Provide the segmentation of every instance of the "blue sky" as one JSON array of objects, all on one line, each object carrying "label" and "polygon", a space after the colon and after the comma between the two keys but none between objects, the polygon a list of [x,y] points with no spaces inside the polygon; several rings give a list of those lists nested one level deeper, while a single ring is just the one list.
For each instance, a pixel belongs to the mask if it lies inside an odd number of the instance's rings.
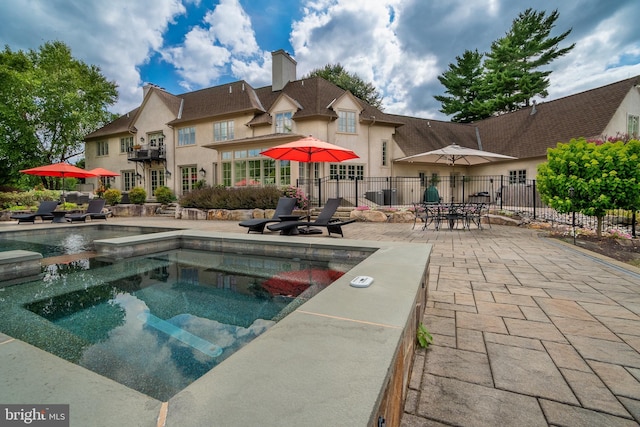
[{"label": "blue sky", "polygon": [[384,97],[383,105],[386,112],[434,119],[449,120],[439,111],[440,105],[432,96],[445,92],[437,77],[466,50],[488,51],[492,41],[504,36],[519,13],[529,8],[550,13],[556,8],[560,15],[553,34],[573,29],[563,46],[576,42],[576,48],[568,55],[552,63],[548,101],[640,74],[640,28],[637,24],[640,8],[639,0],[464,0],[112,0],[105,2],[90,0],[23,0],[0,2],[3,24],[0,28],[0,43],[14,50],[36,49],[47,41],[60,40],[67,44],[76,58],[100,67],[105,76],[118,84],[119,99],[112,111],[124,113],[138,106],[142,98],[142,86],[149,81],[177,94],[243,79],[256,88],[271,84],[271,52],[282,48],[296,58],[298,78],[329,63],[340,63],[349,71],[374,84]]}]

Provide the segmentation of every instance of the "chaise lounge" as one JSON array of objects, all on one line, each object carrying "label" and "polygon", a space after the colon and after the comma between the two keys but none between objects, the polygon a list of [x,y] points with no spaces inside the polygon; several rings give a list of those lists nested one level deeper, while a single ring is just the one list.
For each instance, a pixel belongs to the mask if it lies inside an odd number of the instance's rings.
[{"label": "chaise lounge", "polygon": [[248,228],[248,233],[255,232],[263,233],[267,224],[281,221],[280,216],[284,216],[291,215],[296,204],[296,199],[288,197],[281,197],[278,202],[273,217],[271,218],[258,218],[246,220],[239,223],[240,226]]},{"label": "chaise lounge", "polygon": [[96,219],[102,219],[107,220],[107,216],[111,214],[111,211],[103,212],[103,209],[105,205],[105,199],[94,199],[90,200],[87,208],[85,212],[81,213],[69,214],[64,217],[72,222],[79,221],[86,221],[87,218]]},{"label": "chaise lounge", "polygon": [[58,201],[42,201],[39,206],[36,212],[27,214],[15,214],[10,216],[11,219],[17,219],[18,223],[29,222],[34,223],[36,218],[40,217],[42,221],[47,220],[53,220],[53,216],[52,212],[55,210],[59,203]]},{"label": "chaise lounge", "polygon": [[[340,205],[342,198],[330,198],[327,202],[315,221],[285,221],[275,224],[268,225],[267,228],[272,231],[279,231],[283,234],[297,234],[293,231],[298,230],[302,234],[314,234],[308,231],[312,227],[326,227],[329,235],[333,233],[343,236],[342,226],[350,223],[355,222],[355,218],[345,221],[332,217]],[[301,229],[298,227],[307,227]]]}]

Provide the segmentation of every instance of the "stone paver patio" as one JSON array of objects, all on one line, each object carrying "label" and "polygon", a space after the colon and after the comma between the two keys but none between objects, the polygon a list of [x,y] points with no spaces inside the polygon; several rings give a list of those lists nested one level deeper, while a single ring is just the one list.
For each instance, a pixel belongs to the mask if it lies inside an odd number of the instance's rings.
[{"label": "stone paver patio", "polygon": [[[412,224],[355,223],[344,227],[345,238],[367,240],[401,240],[434,244],[430,266],[429,299],[423,322],[433,334],[434,342],[430,348],[417,350],[401,426],[406,427],[454,425],[459,426],[536,426],[555,425],[578,426],[638,426],[640,421],[640,271],[545,238],[539,231],[495,225],[491,229],[464,231],[410,229]],[[179,221],[163,218],[112,218],[107,222],[173,226],[241,233],[247,232],[234,222],[216,221]],[[291,236],[295,239],[330,238],[323,237]],[[14,224],[0,224],[3,229],[16,228]]]}]

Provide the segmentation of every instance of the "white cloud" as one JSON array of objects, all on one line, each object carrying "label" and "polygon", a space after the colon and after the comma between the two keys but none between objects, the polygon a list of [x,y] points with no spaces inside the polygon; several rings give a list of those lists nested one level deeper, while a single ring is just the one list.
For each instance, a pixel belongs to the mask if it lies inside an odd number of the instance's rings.
[{"label": "white cloud", "polygon": [[250,19],[237,0],[223,0],[211,11],[207,12],[203,20],[203,25],[193,27],[186,35],[183,44],[165,48],[162,53],[163,59],[173,65],[183,80],[179,84],[187,90],[214,85],[221,76],[230,74],[241,79],[247,79],[252,85],[254,81],[263,81],[265,76],[264,68],[266,64],[263,52],[259,49],[251,23]]}]

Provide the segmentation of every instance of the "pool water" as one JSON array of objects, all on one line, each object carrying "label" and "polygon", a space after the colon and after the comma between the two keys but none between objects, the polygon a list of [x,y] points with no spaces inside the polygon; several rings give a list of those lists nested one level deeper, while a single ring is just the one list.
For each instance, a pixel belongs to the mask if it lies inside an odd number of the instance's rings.
[{"label": "pool water", "polygon": [[0,288],[0,331],[29,343],[164,402],[265,331],[279,320],[344,272],[332,270],[325,264],[317,262],[188,250],[174,251],[110,264],[90,258],[90,270],[78,269],[60,270],[37,281]]},{"label": "pool water", "polygon": [[102,225],[82,225],[71,227],[29,230],[0,233],[0,251],[19,250],[24,250],[41,253],[44,258],[80,253],[93,250],[92,242],[96,240],[152,233],[170,230],[165,228],[147,227],[123,227]]}]

